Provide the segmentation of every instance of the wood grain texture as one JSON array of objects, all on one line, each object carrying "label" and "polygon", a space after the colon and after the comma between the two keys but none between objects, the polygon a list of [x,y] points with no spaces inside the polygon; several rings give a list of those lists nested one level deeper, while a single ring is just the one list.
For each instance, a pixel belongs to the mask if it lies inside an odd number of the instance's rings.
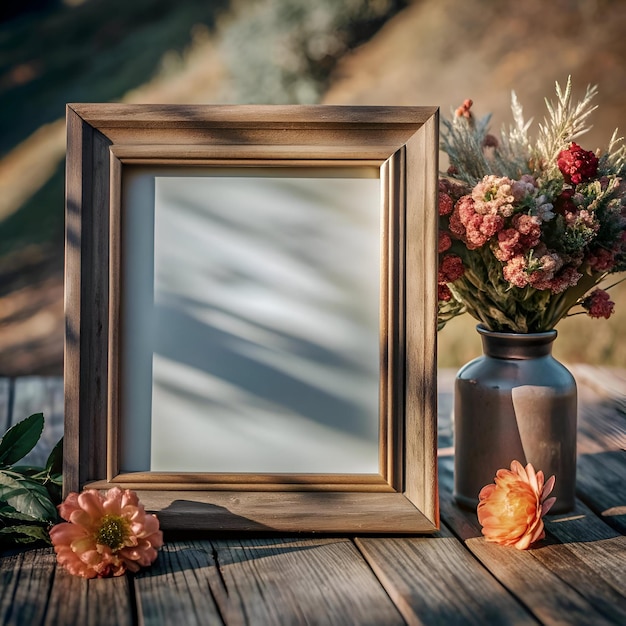
[{"label": "wood grain texture", "polygon": [[88,624],[92,626],[129,626],[135,622],[130,598],[128,578],[88,580],[72,576],[64,570],[56,567],[56,557],[51,547],[23,552],[0,559],[0,622],[4,625],[26,626],[72,624]]},{"label": "wood grain texture", "polygon": [[49,550],[32,550],[9,556],[5,556],[0,559],[0,623],[6,626],[20,626],[24,624],[43,624],[46,613],[46,605],[45,600],[49,594],[55,574],[55,558],[53,553]]},{"label": "wood grain texture", "polygon": [[[437,184],[437,142],[438,114],[434,114],[406,143],[406,171],[413,173],[406,177],[406,222],[407,242],[405,252],[406,290],[405,309],[406,313],[405,416],[406,429],[405,438],[405,494],[437,524],[439,519],[436,451],[437,433],[436,407],[437,397],[436,326],[437,288],[436,269],[437,265],[438,213],[432,209],[437,206],[438,189]],[[420,237],[414,236],[419,231]]]},{"label": "wood grain texture", "polygon": [[130,592],[130,576],[111,578],[86,580],[72,575],[65,570],[57,568],[48,600],[45,625],[74,625],[83,624],[91,626],[132,626],[138,622],[133,599]]},{"label": "wood grain texture", "polygon": [[435,530],[432,522],[423,515],[402,494],[391,493],[311,492],[228,492],[138,491],[138,495],[148,510],[156,512],[163,528],[167,530],[256,532],[261,533],[291,532],[318,533],[397,533],[402,534],[431,532]]},{"label": "wood grain texture", "polygon": [[438,111],[437,107],[391,106],[364,106],[358,107],[323,105],[210,105],[141,105],[110,103],[105,105],[101,104],[80,103],[67,106],[91,125],[113,128],[135,127],[139,124],[152,128],[190,128],[206,126],[208,120],[215,127],[254,128],[261,126],[271,126],[276,128],[333,126],[338,129],[368,125],[384,128],[396,125],[408,129],[426,122]]},{"label": "wood grain texture", "polygon": [[579,390],[577,482],[577,496],[616,530],[622,534],[626,534],[626,482],[624,478],[626,463],[626,390],[625,374],[621,371],[610,368],[594,368],[584,365],[577,365],[571,368],[578,382]]},{"label": "wood grain texture", "polygon": [[215,562],[212,546],[208,543],[180,541],[175,543],[166,543],[152,567],[142,571],[135,577],[134,586],[138,614],[141,616],[140,623],[145,626],[160,626],[166,624],[185,626],[199,626],[209,624],[224,624],[214,595],[220,592],[221,583],[220,574]]},{"label": "wood grain texture", "polygon": [[220,623],[215,610],[226,624],[276,625],[281,624],[363,624],[380,625],[404,623],[399,613],[349,539],[234,539],[225,540],[181,542],[165,550],[151,570],[136,577],[136,591],[146,624],[169,623],[193,624]]},{"label": "wood grain texture", "polygon": [[356,543],[391,598],[399,609],[408,624],[470,624],[474,625],[535,624],[535,620],[508,592],[458,541],[444,526],[435,537],[413,538],[357,538]]},{"label": "wood grain texture", "polygon": [[85,443],[81,438],[80,420],[82,355],[80,342],[81,334],[81,310],[82,302],[81,285],[83,277],[82,249],[83,243],[83,205],[90,186],[89,175],[92,166],[90,145],[93,132],[69,106],[66,111],[67,141],[65,207],[65,268],[64,291],[65,325],[64,356],[64,405],[65,415],[64,430],[65,434],[63,470],[64,480],[64,493],[79,490],[81,467],[80,449]]}]

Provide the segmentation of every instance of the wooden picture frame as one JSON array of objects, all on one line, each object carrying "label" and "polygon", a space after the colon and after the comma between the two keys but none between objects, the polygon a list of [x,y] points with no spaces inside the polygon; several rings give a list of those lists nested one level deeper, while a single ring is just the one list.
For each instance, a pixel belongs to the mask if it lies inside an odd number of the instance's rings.
[{"label": "wooden picture frame", "polygon": [[[65,416],[64,493],[90,488],[104,489],[114,486],[136,490],[147,509],[157,513],[164,529],[256,532],[429,533],[439,525],[436,456],[437,169],[438,111],[435,107],[241,106],[173,106],[102,104],[72,104],[67,106]],[[120,289],[124,266],[122,184],[126,167],[173,168],[206,167],[268,168],[277,167],[375,167],[379,173],[381,189],[379,473],[373,474],[126,472],[120,472]]]}]

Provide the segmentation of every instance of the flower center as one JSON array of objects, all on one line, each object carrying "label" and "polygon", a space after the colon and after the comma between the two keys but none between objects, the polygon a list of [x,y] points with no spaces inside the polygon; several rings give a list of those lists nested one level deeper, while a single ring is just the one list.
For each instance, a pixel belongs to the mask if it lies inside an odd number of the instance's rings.
[{"label": "flower center", "polygon": [[96,543],[110,547],[114,552],[122,548],[125,544],[126,540],[130,535],[130,526],[128,521],[123,517],[115,515],[105,515],[102,519],[100,526],[96,534]]}]

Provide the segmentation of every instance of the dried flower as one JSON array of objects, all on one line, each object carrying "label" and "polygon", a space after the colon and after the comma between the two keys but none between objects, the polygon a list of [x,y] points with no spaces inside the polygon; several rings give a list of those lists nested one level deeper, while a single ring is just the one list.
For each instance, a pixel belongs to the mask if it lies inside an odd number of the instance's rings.
[{"label": "dried flower", "polygon": [[450,290],[446,284],[438,284],[438,297],[439,301],[447,302],[451,300],[452,295]]},{"label": "dried flower", "polygon": [[452,243],[450,236],[447,232],[443,231],[439,231],[438,250],[440,254],[447,250],[451,247]]},{"label": "dried flower", "polygon": [[573,142],[568,148],[560,152],[557,159],[557,165],[567,183],[577,185],[594,177],[597,173],[599,160],[593,152],[584,150],[577,144]]},{"label": "dried flower", "polygon": [[548,497],[554,486],[555,480],[553,475],[544,485],[544,476],[542,471],[536,472],[530,462],[525,468],[515,459],[511,464],[511,470],[501,469],[497,471],[494,484],[487,485],[481,490],[477,509],[478,519],[482,527],[482,532],[488,541],[507,546],[513,546],[520,550],[526,549],[532,544],[545,536],[544,526],[542,518],[549,510],[557,499]]},{"label": "dried flower", "polygon": [[72,492],[58,508],[62,518],[68,520],[53,527],[49,532],[57,557],[57,561],[71,573],[86,578],[123,575],[127,569],[133,572],[151,564],[157,558],[157,550],[164,542],[157,517],[146,513],[136,494],[130,490],[122,490],[116,487],[103,494],[96,490],[86,490],[80,494]]},{"label": "dried flower", "polygon": [[450,254],[445,256],[441,261],[439,269],[438,282],[442,284],[455,281],[463,275],[465,271],[462,260],[458,256]]},{"label": "dried flower", "polygon": [[[468,312],[489,329],[495,331],[525,333],[550,330],[578,304],[590,290],[609,274],[626,271],[626,146],[613,139],[607,152],[596,155],[573,142],[572,138],[585,132],[596,88],[588,88],[585,98],[576,105],[571,98],[570,80],[563,91],[557,83],[557,103],[548,103],[549,114],[533,144],[527,133],[529,125],[524,121],[521,106],[513,94],[512,109],[515,124],[495,139],[488,132],[489,116],[476,120],[469,111],[473,104],[469,100],[456,110],[450,120],[442,119],[441,147],[448,155],[451,169],[439,182],[440,203],[439,230],[451,236],[440,240],[440,262],[439,283],[455,281],[447,300],[440,300],[438,325],[440,329],[456,315]],[[607,300],[585,300],[595,316],[607,317],[610,312]],[[457,256],[466,270],[461,276],[442,267],[445,257]]]},{"label": "dried flower", "polygon": [[465,99],[462,105],[457,108],[455,113],[457,117],[463,117],[469,120],[472,118],[471,108],[474,102],[470,99]]},{"label": "dried flower", "polygon": [[587,312],[588,315],[593,318],[603,318],[608,319],[614,311],[614,302],[610,300],[609,294],[605,290],[597,289],[582,300],[581,305]]},{"label": "dried flower", "polygon": [[454,204],[452,199],[447,193],[443,192],[439,194],[439,215],[447,215],[451,213],[453,209]]}]

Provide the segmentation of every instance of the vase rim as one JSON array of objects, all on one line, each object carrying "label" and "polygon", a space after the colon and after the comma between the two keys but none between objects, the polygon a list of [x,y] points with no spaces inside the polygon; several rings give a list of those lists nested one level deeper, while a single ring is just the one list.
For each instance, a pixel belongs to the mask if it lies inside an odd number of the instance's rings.
[{"label": "vase rim", "polygon": [[549,337],[556,338],[558,332],[556,329],[552,329],[544,331],[527,333],[508,331],[492,331],[482,324],[478,324],[476,327],[477,332],[482,335],[497,338],[507,338],[517,336],[522,336],[529,339],[536,338],[545,338]]}]

